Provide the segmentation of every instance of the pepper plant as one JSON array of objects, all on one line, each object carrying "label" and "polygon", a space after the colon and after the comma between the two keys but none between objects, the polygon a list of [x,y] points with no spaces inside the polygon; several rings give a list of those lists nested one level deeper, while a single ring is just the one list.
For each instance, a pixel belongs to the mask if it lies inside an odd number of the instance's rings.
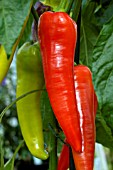
[{"label": "pepper plant", "polygon": [[[0,1],[0,46],[0,82],[2,87],[3,80],[8,78],[7,77],[10,65],[15,55],[17,62],[17,85],[15,91],[15,100],[2,110],[0,116],[1,125],[5,128],[4,118],[7,110],[11,109],[12,105],[16,104],[17,113],[16,116],[19,120],[19,130],[31,155],[35,156],[41,159],[47,159],[49,163],[49,170],[58,170],[62,167],[79,170],[83,167],[89,170],[93,170],[95,142],[101,143],[104,146],[112,150],[113,148],[113,120],[112,85],[113,78],[112,74],[113,62],[112,58],[113,54],[113,43],[112,39],[113,18],[112,9],[113,5],[113,1],[99,0],[101,1],[91,0],[45,0],[37,1],[29,0],[20,2],[19,0],[11,1],[6,0],[4,1]],[[13,167],[14,163],[15,153],[11,160],[4,165],[2,158],[0,165],[2,169],[6,169],[9,166]],[[66,162],[62,157],[62,151],[67,155]],[[60,158],[58,155],[60,152],[59,143],[63,147]],[[88,159],[89,151],[91,156],[90,159],[91,167],[88,163]],[[32,49],[38,42],[41,47],[37,46],[37,50]],[[42,56],[39,64],[36,58],[36,56]],[[26,42],[28,44],[32,44],[26,52]],[[21,53],[22,48],[25,52],[25,55]],[[43,83],[39,86],[42,80],[43,78]],[[1,152],[1,157],[3,157],[3,153]],[[90,151],[90,143],[92,149]],[[17,153],[18,148],[15,152]]]}]

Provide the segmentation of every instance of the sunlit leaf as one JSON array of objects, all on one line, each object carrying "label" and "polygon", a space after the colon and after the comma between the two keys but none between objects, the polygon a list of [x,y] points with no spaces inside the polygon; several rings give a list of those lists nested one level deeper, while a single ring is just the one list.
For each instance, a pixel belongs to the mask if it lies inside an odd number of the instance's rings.
[{"label": "sunlit leaf", "polygon": [[104,119],[101,115],[102,114],[97,114],[96,121],[96,142],[103,144],[104,146],[109,148],[113,148],[113,138],[111,130],[107,125],[105,120]]}]

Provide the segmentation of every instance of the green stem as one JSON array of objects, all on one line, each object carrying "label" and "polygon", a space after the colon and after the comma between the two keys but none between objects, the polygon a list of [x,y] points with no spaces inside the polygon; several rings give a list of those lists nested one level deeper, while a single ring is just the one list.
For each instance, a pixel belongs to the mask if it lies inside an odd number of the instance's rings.
[{"label": "green stem", "polygon": [[72,5],[74,1],[75,0],[68,0],[66,4],[65,11],[66,12],[69,14],[71,10]]},{"label": "green stem", "polygon": [[66,0],[62,0],[60,3],[61,7],[60,5],[61,8],[65,8],[66,2]]},{"label": "green stem", "polygon": [[80,9],[82,4],[82,0],[74,0],[73,5],[73,7],[71,11],[71,15],[72,19],[74,19],[77,23],[77,21],[79,14]]},{"label": "green stem", "polygon": [[20,100],[28,95],[29,95],[38,91],[42,91],[46,89],[35,89],[37,90],[33,90],[26,93],[22,95],[16,99],[6,107],[5,108],[1,113],[0,116],[0,124],[1,122],[3,117],[7,110],[11,107],[13,106],[11,105],[13,105]]},{"label": "green stem", "polygon": [[54,170],[52,169],[56,170],[57,168],[57,138],[53,135],[52,134],[51,141],[52,145],[54,146],[51,151],[50,153],[49,162],[49,170]]},{"label": "green stem", "polygon": [[36,22],[37,23],[38,23],[39,17],[34,7],[32,5],[31,10],[32,14]]},{"label": "green stem", "polygon": [[[49,134],[50,137],[49,138],[50,142],[48,142],[52,145],[50,147],[49,160],[49,170],[54,170],[52,169],[56,170],[57,168],[57,138],[56,137],[50,129],[50,133],[49,131],[50,135]],[[57,123],[55,117],[54,118],[54,122],[56,122],[54,125],[54,129]]]},{"label": "green stem", "polygon": [[65,12],[69,14],[74,0],[61,0],[58,8],[57,6],[54,10],[56,12],[60,11],[61,12]]},{"label": "green stem", "polygon": [[61,0],[59,6],[60,7],[55,10],[57,11],[65,11],[65,7],[67,2],[67,0]]},{"label": "green stem", "polygon": [[49,126],[48,124],[49,128],[55,137],[61,141],[61,142],[69,147],[70,145],[63,140],[60,136],[53,128],[51,124],[49,122]]}]

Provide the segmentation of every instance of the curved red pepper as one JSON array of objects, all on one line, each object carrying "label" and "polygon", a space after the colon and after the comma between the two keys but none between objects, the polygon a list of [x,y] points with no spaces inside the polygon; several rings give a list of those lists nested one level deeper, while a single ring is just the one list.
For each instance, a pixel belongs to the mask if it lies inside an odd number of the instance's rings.
[{"label": "curved red pepper", "polygon": [[[69,167],[69,147],[65,144],[64,144],[61,151],[58,161],[58,163],[57,170],[67,170]],[[96,93],[94,91],[94,113],[95,117],[96,115],[98,104]],[[67,142],[66,138],[65,141],[66,142]]]},{"label": "curved red pepper", "polygon": [[45,12],[40,16],[38,28],[38,33],[42,57],[44,72],[45,81],[48,94],[52,108],[57,119],[69,143],[74,149],[75,150],[80,152],[82,149],[82,143],[79,118],[75,97],[73,71],[74,73],[74,54],[76,43],[77,31],[77,27],[73,20],[66,13],[62,12]]},{"label": "curved red pepper", "polygon": [[[59,157],[58,162],[57,170],[67,170],[69,167],[69,146],[68,146],[65,144],[64,143]],[[67,142],[66,138],[65,141],[66,142]]]},{"label": "curved red pepper", "polygon": [[[94,93],[94,89],[92,81],[92,75],[88,67],[81,65],[79,65],[74,67],[74,73],[75,89],[77,105],[80,117],[80,124],[82,135],[82,146],[83,151],[82,153],[78,153],[73,150],[73,156],[76,167],[76,170],[83,170],[81,169],[88,170],[93,170],[94,159],[95,141],[95,117],[97,106],[96,94]],[[94,100],[96,101],[95,103],[94,105]]]},{"label": "curved red pepper", "polygon": [[[81,89],[81,93],[83,92],[83,88],[85,93],[85,90],[88,94],[87,90],[90,91],[87,89],[91,88],[90,93],[91,91],[93,91],[93,92],[91,95],[91,100],[93,100],[93,95],[94,97],[94,106],[92,108],[92,113],[90,114],[93,114],[93,108],[94,110],[94,118],[96,115],[98,104],[97,97],[93,87],[93,84],[91,83],[90,82],[91,86],[88,85],[87,81],[92,81],[91,74],[89,70],[86,66],[74,66],[76,67],[75,69],[75,73],[74,71],[75,76],[78,75],[80,80],[84,76],[85,76],[85,79],[88,79],[84,81],[84,83],[79,81],[77,77],[75,80],[75,83],[80,82],[79,86],[75,88],[75,92],[76,90],[78,94],[79,93],[80,87],[80,86],[82,87]],[[94,154],[94,150],[93,153],[90,153],[86,147],[86,145],[85,144],[83,153],[78,154],[73,151],[73,155],[75,160],[77,170],[86,169],[84,170],[91,170],[91,168],[89,169],[89,166],[90,168],[93,160],[92,158],[91,162],[89,159],[86,158],[88,157],[87,154],[93,155]],[[64,144],[62,148],[62,149],[58,162],[58,166],[57,170],[67,170],[69,167],[69,147]],[[81,103],[81,108],[83,108],[83,106],[81,102],[82,101],[79,97],[79,100],[78,107]],[[88,146],[92,145],[94,148],[94,140],[93,138],[93,143],[91,144],[88,143]],[[76,74],[76,69],[78,69],[78,73]],[[86,137],[87,139],[88,134],[87,134],[84,139],[84,141]],[[85,124],[86,120],[84,123],[84,128],[86,124],[86,122]],[[83,69],[84,71],[84,69],[86,70],[84,75],[84,73]],[[83,110],[84,111],[83,114],[84,116],[85,111]],[[86,131],[87,132],[82,135],[84,135],[88,132]],[[90,162],[89,164],[88,159]],[[84,84],[85,82],[86,84],[86,85]],[[83,163],[80,162],[84,161],[83,162]],[[89,79],[88,77],[89,74]],[[86,118],[87,119],[89,116]],[[94,136],[94,131],[93,134]],[[67,142],[66,139],[65,141]],[[80,72],[80,76],[79,74]],[[82,86],[80,85],[82,84]],[[86,129],[85,127],[84,129]],[[88,72],[90,73],[87,73]],[[92,102],[93,104],[93,101]],[[89,128],[89,125],[88,126]],[[95,136],[94,137],[95,139]]]}]

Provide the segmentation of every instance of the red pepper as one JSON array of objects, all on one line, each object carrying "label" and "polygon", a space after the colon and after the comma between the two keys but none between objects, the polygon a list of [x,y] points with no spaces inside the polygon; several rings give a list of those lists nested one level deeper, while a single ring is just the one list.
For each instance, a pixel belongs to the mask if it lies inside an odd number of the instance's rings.
[{"label": "red pepper", "polygon": [[[80,117],[80,124],[82,136],[82,148],[83,152],[82,153],[78,153],[73,150],[73,156],[76,167],[76,170],[93,170],[94,159],[95,141],[95,118],[97,106],[97,100],[92,81],[92,75],[88,67],[81,65],[79,65],[74,67],[74,73],[75,89],[77,105]],[[94,101],[95,99],[95,103]]]},{"label": "red pepper", "polygon": [[75,22],[64,12],[45,12],[40,16],[38,28],[38,34],[40,45],[42,57],[44,72],[45,81],[48,94],[52,108],[57,119],[69,143],[73,148],[75,150],[79,152],[82,150],[82,143],[80,127],[79,116],[77,109],[77,106],[75,98],[74,80],[73,76],[74,70],[74,53],[76,44],[77,32],[77,27]]},{"label": "red pepper", "polygon": [[[60,154],[60,156],[58,160],[58,169],[56,170],[67,170],[69,167],[69,148],[68,146],[64,144],[62,148],[62,150]],[[77,168],[78,168],[78,165],[82,160],[83,162],[86,158],[84,157],[83,159],[83,157],[85,154],[84,152],[87,151],[86,148],[86,145],[84,150],[83,153],[79,154],[75,154],[73,150],[73,153],[74,157]],[[93,94],[92,92],[91,96],[94,95],[94,116],[96,116],[97,109],[98,105],[98,102],[96,94],[94,90],[93,90]],[[79,67],[81,67],[77,70],[80,71],[81,71],[82,67],[84,69],[85,67],[86,71],[90,72],[88,68],[85,66],[76,66],[77,68],[76,68],[74,73],[76,74],[76,69]],[[90,170],[89,168],[90,164],[87,169],[84,168],[84,167],[88,166],[84,164],[87,164],[87,162],[86,160],[83,164],[83,166],[78,169],[76,170],[79,170],[81,168],[81,169]],[[91,82],[91,88],[93,89],[93,86]],[[80,162],[78,162],[77,163],[78,157]],[[83,86],[85,87],[84,88],[86,87],[86,91],[87,90],[87,86]],[[91,81],[92,81],[91,77],[90,76]],[[78,107],[80,103],[81,102],[79,102]],[[81,75],[84,76],[84,75],[85,74]],[[78,88],[74,89],[77,90],[77,89]],[[66,140],[65,140],[66,142],[68,141]],[[86,152],[87,155],[88,152],[87,152]],[[76,81],[77,83],[77,80]],[[93,112],[92,113],[93,115]],[[94,155],[94,152],[93,153]]]},{"label": "red pepper", "polygon": [[[65,144],[64,143],[59,157],[58,162],[57,170],[67,170],[69,167],[69,146],[68,146]],[[67,142],[66,138],[65,141],[66,142]]]}]

